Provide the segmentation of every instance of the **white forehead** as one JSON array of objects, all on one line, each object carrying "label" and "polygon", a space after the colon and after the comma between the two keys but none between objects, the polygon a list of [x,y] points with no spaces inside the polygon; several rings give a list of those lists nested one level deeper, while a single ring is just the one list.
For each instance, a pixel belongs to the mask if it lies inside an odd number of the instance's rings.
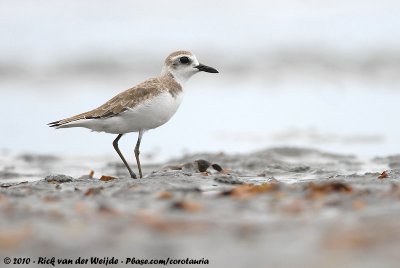
[{"label": "white forehead", "polygon": [[182,50],[180,51],[176,51],[172,53],[167,57],[165,61],[165,65],[170,66],[180,58],[185,56],[191,59],[193,62],[198,63],[198,61],[195,55],[192,53],[188,51],[184,51]]}]

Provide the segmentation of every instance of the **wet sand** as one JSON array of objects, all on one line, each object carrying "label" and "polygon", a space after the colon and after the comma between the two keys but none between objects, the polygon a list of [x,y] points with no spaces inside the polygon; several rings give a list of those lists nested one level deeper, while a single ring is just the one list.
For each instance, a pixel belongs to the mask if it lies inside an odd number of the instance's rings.
[{"label": "wet sand", "polygon": [[274,148],[248,154],[208,154],[190,155],[159,165],[149,165],[144,168],[145,178],[136,180],[128,179],[126,170],[121,164],[105,158],[89,162],[84,158],[65,158],[58,156],[0,154],[0,262],[5,257],[50,257],[89,258],[93,256],[143,259],[182,258],[208,259],[211,267],[396,267],[400,259],[398,252],[400,237],[400,156],[382,157],[366,160],[349,155],[339,155],[301,148]]}]

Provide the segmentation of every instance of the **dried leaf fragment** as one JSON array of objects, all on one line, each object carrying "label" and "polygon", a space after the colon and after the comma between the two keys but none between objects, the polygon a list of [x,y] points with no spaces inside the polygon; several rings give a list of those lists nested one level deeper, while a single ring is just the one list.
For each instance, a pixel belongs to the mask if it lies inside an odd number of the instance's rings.
[{"label": "dried leaf fragment", "polygon": [[103,205],[100,205],[98,209],[99,213],[103,214],[101,215],[111,216],[115,216],[120,214],[117,210],[106,205],[102,204]]},{"label": "dried leaf fragment", "polygon": [[89,188],[84,194],[85,196],[89,196],[98,194],[105,188],[103,187],[92,187],[94,188]]},{"label": "dried leaf fragment", "polygon": [[302,202],[300,202],[297,200],[288,204],[284,204],[282,207],[283,212],[290,214],[294,214],[293,215],[301,213],[304,210]]},{"label": "dried leaf fragment", "polygon": [[139,223],[149,227],[157,231],[162,232],[170,233],[171,232],[185,232],[192,231],[196,232],[199,231],[203,231],[209,227],[210,223],[197,220],[196,221],[168,220],[163,219],[156,215],[144,212],[138,214],[133,218],[135,226]]},{"label": "dried leaf fragment", "polygon": [[157,196],[158,199],[171,199],[172,197],[172,193],[167,191],[162,191],[158,193]]},{"label": "dried leaf fragment", "polygon": [[309,183],[308,183],[305,189],[309,191],[308,195],[306,196],[309,198],[315,198],[327,195],[328,194],[334,192],[339,192],[348,193],[352,192],[352,187],[349,185],[342,182],[330,182],[318,184],[311,182]]},{"label": "dried leaf fragment", "polygon": [[74,204],[74,209],[76,213],[80,214],[84,214],[87,210],[87,206],[81,201],[79,201]]},{"label": "dried leaf fragment", "polygon": [[242,198],[250,197],[259,194],[272,191],[279,189],[279,184],[275,183],[266,183],[259,185],[245,184],[235,187],[234,188],[227,191],[222,192],[221,195],[225,195]]},{"label": "dried leaf fragment", "polygon": [[59,197],[57,196],[47,195],[42,198],[43,202],[52,203],[50,202],[55,202],[59,201]]},{"label": "dried leaf fragment", "polygon": [[0,249],[5,250],[14,249],[16,248],[31,238],[32,234],[32,230],[28,227],[23,227],[22,229],[16,230],[0,230]]},{"label": "dried leaf fragment", "polygon": [[95,171],[91,170],[90,169],[89,174],[81,176],[81,177],[78,178],[81,180],[95,179],[94,178],[94,172]]},{"label": "dried leaf fragment", "polygon": [[382,179],[390,177],[389,176],[388,172],[386,170],[382,172],[378,177],[378,179]]},{"label": "dried leaf fragment", "polygon": [[110,176],[102,175],[100,179],[102,181],[108,181],[113,180],[118,178]]},{"label": "dried leaf fragment", "polygon": [[173,203],[172,204],[172,208],[182,210],[189,212],[197,212],[201,210],[202,208],[201,204],[185,200],[180,200],[182,201],[177,201]]},{"label": "dried leaf fragment", "polygon": [[2,194],[0,194],[0,203],[5,202],[8,200],[6,196]]},{"label": "dried leaf fragment", "polygon": [[365,203],[361,200],[354,200],[352,204],[355,211],[356,210],[360,210],[364,209],[365,205]]}]

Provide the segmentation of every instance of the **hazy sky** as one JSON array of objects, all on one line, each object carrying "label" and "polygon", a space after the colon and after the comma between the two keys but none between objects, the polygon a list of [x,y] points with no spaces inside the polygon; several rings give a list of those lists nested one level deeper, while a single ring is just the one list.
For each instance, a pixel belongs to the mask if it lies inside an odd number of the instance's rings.
[{"label": "hazy sky", "polygon": [[177,48],[187,48],[195,50],[242,51],[255,53],[261,49],[265,50],[286,47],[290,48],[303,47],[310,49],[326,49],[354,53],[362,53],[371,49],[396,49],[400,44],[400,15],[400,2],[394,0],[378,1],[352,0],[348,1],[332,0],[321,1],[309,0],[263,1],[250,0],[246,1],[216,1],[212,0],[194,1],[171,0],[167,1],[112,1],[61,1],[22,1],[1,0],[0,5],[0,55],[3,60],[18,59],[37,61],[53,59],[80,53],[153,50],[162,55]]}]

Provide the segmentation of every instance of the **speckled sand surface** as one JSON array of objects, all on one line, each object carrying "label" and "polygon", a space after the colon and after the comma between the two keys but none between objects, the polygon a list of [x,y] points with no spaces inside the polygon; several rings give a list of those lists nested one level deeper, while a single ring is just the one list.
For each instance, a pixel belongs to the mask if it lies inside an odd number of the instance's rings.
[{"label": "speckled sand surface", "polygon": [[[332,154],[301,148],[273,148],[254,153],[241,155],[207,154],[186,156],[161,165],[145,166],[145,178],[137,180],[129,179],[123,165],[103,159],[87,164],[84,158],[64,158],[57,156],[1,154],[0,161],[0,262],[5,256],[16,257],[97,257],[175,258],[207,258],[211,264],[197,266],[218,267],[397,267],[400,262],[400,156],[383,157],[366,160],[350,156]],[[223,167],[222,173],[210,166],[205,173],[198,170],[198,159],[203,159]],[[98,180],[101,175],[119,177],[106,181]],[[388,176],[378,177],[386,169]],[[88,175],[93,168],[94,178]],[[53,174],[61,170],[63,175]]]}]

